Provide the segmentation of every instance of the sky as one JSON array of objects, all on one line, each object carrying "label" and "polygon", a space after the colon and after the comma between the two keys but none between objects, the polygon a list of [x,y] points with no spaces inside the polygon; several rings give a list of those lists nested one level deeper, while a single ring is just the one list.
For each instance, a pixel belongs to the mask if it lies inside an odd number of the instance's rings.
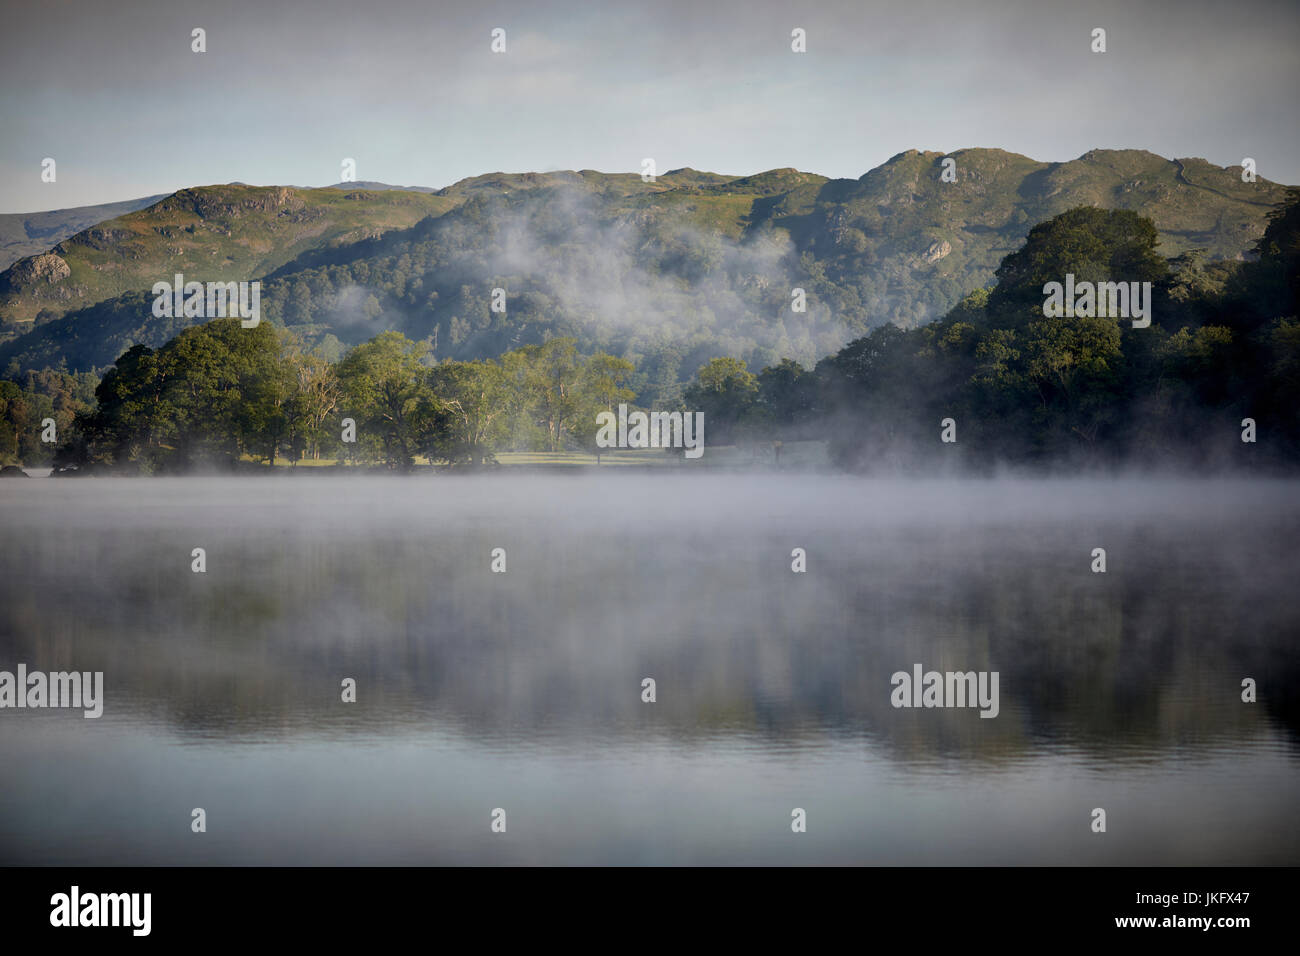
[{"label": "sky", "polygon": [[[4,0],[0,54],[0,213],[37,211],[134,198],[225,181],[321,187],[340,181],[345,157],[356,160],[356,179],[439,187],[481,173],[582,169],[639,172],[648,157],[660,172],[684,166],[737,175],[788,166],[833,177],[857,177],[906,149],[1002,148],[1043,161],[1067,161],[1095,148],[1141,148],[1169,157],[1203,157],[1222,167],[1255,158],[1260,177],[1299,184],[1300,3],[1289,0],[1087,2],[1083,0],[859,0],[855,2],[539,0],[449,3],[433,0]],[[791,30],[805,29],[807,53],[791,52]],[[207,53],[191,51],[193,28],[206,30]],[[1092,53],[1092,30],[1106,29],[1106,53]],[[506,53],[490,51],[494,28],[505,29]],[[55,159],[56,181],[41,182],[42,160]]]}]

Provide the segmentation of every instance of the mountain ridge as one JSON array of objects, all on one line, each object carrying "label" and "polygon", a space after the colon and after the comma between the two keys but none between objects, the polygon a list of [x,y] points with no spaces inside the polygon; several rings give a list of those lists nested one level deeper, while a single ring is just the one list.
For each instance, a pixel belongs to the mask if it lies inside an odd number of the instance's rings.
[{"label": "mountain ridge", "polygon": [[[693,349],[712,336],[725,345],[737,321],[744,341],[778,355],[789,348],[804,356],[887,321],[910,327],[943,314],[971,290],[988,285],[1001,259],[1019,246],[1030,227],[1076,205],[1133,210],[1155,222],[1167,258],[1201,248],[1208,259],[1245,259],[1286,187],[1266,180],[1242,184],[1239,167],[1218,167],[1200,158],[1167,159],[1144,150],[1093,149],[1073,161],[1043,162],[1001,149],[974,147],[949,152],[906,150],[855,179],[833,179],[787,167],[737,177],[680,167],[644,183],[639,173],[603,173],[593,170],[479,174],[432,192],[407,188],[199,186],[177,191],[152,206],[96,225],[0,273],[1,360],[55,361],[61,353],[55,341],[76,338],[62,317],[96,315],[117,329],[99,351],[78,352],[78,361],[106,362],[105,351],[149,330],[148,316],[126,322],[135,307],[119,301],[179,272],[204,280],[268,279],[268,317],[345,345],[362,332],[396,328],[467,357],[548,336],[604,325],[592,347],[641,349],[660,332]],[[495,286],[511,288],[510,319],[486,311],[486,292]],[[53,319],[61,321],[60,335],[31,349],[13,346]],[[805,317],[789,314],[789,289],[804,287],[815,306]],[[956,182],[943,182],[943,159],[955,160]]]},{"label": "mountain ridge", "polygon": [[20,259],[38,255],[65,239],[98,223],[144,208],[166,197],[166,192],[136,199],[25,213],[0,214],[0,270],[6,269]]}]

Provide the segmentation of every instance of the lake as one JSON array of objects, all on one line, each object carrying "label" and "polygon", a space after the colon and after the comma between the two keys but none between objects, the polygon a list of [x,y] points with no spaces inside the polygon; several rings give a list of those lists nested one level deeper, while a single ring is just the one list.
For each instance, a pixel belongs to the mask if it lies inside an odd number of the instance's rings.
[{"label": "lake", "polygon": [[[1300,483],[1262,480],[1114,479],[883,480],[817,474],[668,473],[25,480],[0,481],[0,670],[104,672],[103,717],[66,709],[0,709],[0,864],[1086,864],[1179,865],[1300,864],[1300,716],[1295,689],[1300,678]],[[894,707],[892,674],[924,671],[998,673],[999,707],[991,720],[972,707]],[[206,833],[191,832],[192,809],[205,810]],[[1256,681],[1257,701],[1243,702],[1242,679]],[[805,550],[806,572],[792,572],[793,549]],[[1105,809],[1106,832],[1092,832],[1095,808]],[[1094,573],[1094,548],[1105,548],[1106,572]],[[355,680],[356,702],[343,702],[343,679]],[[792,831],[794,808],[804,810],[807,832]],[[206,571],[193,572],[193,549],[204,548]],[[495,809],[505,810],[505,832],[492,832]],[[505,573],[492,571],[496,548],[504,549]]]}]

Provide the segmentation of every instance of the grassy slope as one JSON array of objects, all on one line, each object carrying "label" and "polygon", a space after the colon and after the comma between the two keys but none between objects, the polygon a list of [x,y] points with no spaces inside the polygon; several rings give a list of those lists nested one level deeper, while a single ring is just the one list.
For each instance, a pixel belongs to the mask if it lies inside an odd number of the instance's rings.
[{"label": "grassy slope", "polygon": [[[1171,257],[1195,247],[1205,248],[1209,258],[1240,258],[1262,233],[1268,211],[1283,198],[1285,187],[1262,180],[1249,184],[1241,182],[1239,166],[1221,169],[1201,160],[1168,160],[1143,150],[1096,150],[1066,163],[1048,164],[996,149],[969,149],[949,154],[957,161],[957,183],[941,182],[943,153],[907,151],[855,181],[836,180],[819,187],[800,187],[762,210],[763,214],[792,233],[800,247],[816,251],[817,257],[846,270],[870,268],[894,279],[908,273],[922,282],[948,276],[965,290],[987,285],[1002,257],[1018,248],[1033,225],[1078,205],[1132,209],[1152,219],[1163,236],[1162,254]],[[933,242],[947,242],[951,248],[943,258],[927,263],[921,256]]]},{"label": "grassy slope", "polygon": [[[771,226],[790,233],[799,251],[811,253],[838,282],[864,282],[863,303],[874,320],[917,321],[942,312],[969,290],[989,284],[1001,258],[1019,247],[1031,226],[1080,203],[1132,209],[1152,218],[1162,233],[1166,256],[1203,246],[1211,257],[1239,258],[1261,234],[1268,211],[1283,198],[1284,187],[1264,180],[1242,184],[1238,168],[1221,169],[1199,159],[1169,160],[1141,150],[1096,150],[1067,163],[1043,163],[995,148],[956,151],[958,183],[941,182],[943,153],[907,151],[855,180],[834,180],[785,168],[739,178],[689,169],[671,170],[648,184],[636,173],[602,173],[590,170],[543,173],[490,173],[459,182],[432,195],[417,192],[222,186],[184,190],[151,207],[91,228],[57,247],[73,274],[56,284],[37,280],[14,287],[12,270],[0,277],[0,318],[28,322],[43,308],[60,315],[129,290],[141,291],[179,271],[199,281],[258,278],[288,263],[287,273],[312,262],[312,249],[340,261],[380,254],[374,243],[348,244],[413,225],[426,216],[446,214],[479,196],[509,194],[512,204],[536,191],[543,202],[564,202],[564,186],[577,191],[601,219],[672,218],[706,232],[737,239]],[[154,329],[146,311],[114,334],[122,340],[151,341],[172,330]],[[890,312],[890,299],[899,290],[923,297],[906,316]],[[25,349],[24,362],[58,357]],[[944,242],[947,252],[926,262],[925,253]],[[79,339],[102,334],[78,327]],[[121,303],[134,316],[139,304]]]},{"label": "grassy slope", "polygon": [[20,259],[41,253],[58,243],[98,223],[142,209],[164,198],[165,194],[114,203],[69,208],[44,212],[0,214],[0,271]]},{"label": "grassy slope", "polygon": [[256,279],[307,250],[332,243],[344,243],[374,236],[395,228],[405,228],[430,215],[440,214],[455,205],[455,200],[442,196],[406,191],[375,191],[222,185],[182,190],[151,206],[92,227],[59,244],[52,251],[66,262],[72,274],[55,284],[41,279],[16,283],[12,271],[0,280],[0,317],[9,322],[31,322],[43,308],[60,315],[129,291],[145,290],[178,272],[200,282]]},{"label": "grassy slope", "polygon": [[[680,451],[669,453],[659,449],[612,449],[601,456],[599,467],[678,468],[778,468],[771,443],[761,443],[752,448],[739,448],[735,446],[706,446],[704,455],[696,459],[685,459]],[[598,463],[595,454],[578,451],[544,452],[508,451],[497,454],[498,463],[505,468],[554,468],[597,467]],[[828,465],[827,443],[823,441],[784,442],[779,467],[797,469],[824,467]],[[347,465],[335,459],[301,459],[296,464],[283,457],[276,457],[275,467],[346,469]],[[416,456],[415,463],[422,466],[430,464],[427,458]],[[265,463],[265,458],[258,459],[245,455],[244,461]]]}]

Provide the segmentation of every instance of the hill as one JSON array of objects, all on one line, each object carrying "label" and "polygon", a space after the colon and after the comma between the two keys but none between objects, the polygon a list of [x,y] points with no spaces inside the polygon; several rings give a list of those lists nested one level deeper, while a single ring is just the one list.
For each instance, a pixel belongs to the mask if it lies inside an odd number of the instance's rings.
[{"label": "hill", "polygon": [[310,248],[368,238],[445,211],[452,204],[438,196],[416,192],[322,189],[302,190],[286,187],[255,187],[229,184],[181,190],[145,208],[98,224],[54,245],[49,252],[18,261],[0,275],[0,315],[7,324],[32,323],[41,313],[47,320],[131,291],[145,290],[176,272],[200,274],[203,281],[239,280],[264,274]]},{"label": "hill", "polygon": [[114,203],[77,207],[43,212],[0,214],[0,269],[5,269],[20,259],[41,253],[71,236],[96,224],[146,207],[164,198],[166,193],[148,197]]},{"label": "hill", "polygon": [[[1267,214],[1284,197],[1284,187],[1263,180],[1242,184],[1239,171],[1194,159],[1169,160],[1141,150],[1095,150],[1067,163],[1045,163],[994,148],[955,151],[956,182],[942,181],[945,153],[906,151],[854,181],[783,169],[738,177],[683,168],[644,183],[637,172],[485,173],[429,194],[403,190],[309,190],[224,186],[185,190],[148,209],[120,217],[59,244],[51,256],[22,260],[0,276],[0,315],[10,340],[0,346],[0,366],[102,368],[133,342],[161,345],[184,320],[154,320],[147,310],[149,286],[179,271],[203,280],[263,278],[263,316],[292,327],[329,356],[389,328],[430,344],[436,357],[483,358],[560,334],[632,359],[668,388],[715,354],[739,355],[757,367],[789,356],[809,363],[885,322],[912,328],[944,314],[971,290],[992,285],[999,261],[1022,244],[1032,226],[1080,204],[1134,211],[1156,223],[1166,258],[1200,248],[1208,260],[1242,261],[1265,228]],[[806,290],[807,312],[791,311],[791,289]],[[490,309],[492,288],[508,293],[505,312]]]}]

